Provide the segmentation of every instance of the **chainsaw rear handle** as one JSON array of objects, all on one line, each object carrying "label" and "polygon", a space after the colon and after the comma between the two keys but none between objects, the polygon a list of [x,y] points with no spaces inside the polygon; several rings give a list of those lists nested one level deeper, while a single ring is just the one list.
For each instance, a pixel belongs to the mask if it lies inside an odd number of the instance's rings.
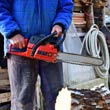
[{"label": "chainsaw rear handle", "polygon": [[[37,42],[34,46],[31,53],[31,56],[34,56],[36,50],[39,46],[50,38],[52,37],[56,37],[54,36],[57,35],[57,32],[53,32],[53,33],[45,37]],[[65,29],[63,36],[63,38],[57,42],[55,43],[57,44],[54,44],[55,49],[56,48],[60,46],[60,44],[62,44],[65,39],[66,35],[66,31]]]}]

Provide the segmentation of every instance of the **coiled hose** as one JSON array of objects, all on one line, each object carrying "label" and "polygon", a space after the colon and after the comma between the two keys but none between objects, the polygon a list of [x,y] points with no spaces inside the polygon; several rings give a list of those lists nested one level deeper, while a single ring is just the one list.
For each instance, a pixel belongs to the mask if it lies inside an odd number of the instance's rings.
[{"label": "coiled hose", "polygon": [[82,49],[86,47],[86,50],[88,54],[94,57],[102,58],[103,62],[104,61],[103,65],[99,66],[95,66],[94,68],[96,72],[97,75],[101,78],[106,78],[108,83],[108,78],[109,62],[109,54],[108,49],[105,38],[104,34],[101,32],[96,24],[93,24],[88,32],[85,36],[83,40],[81,52],[82,52]]}]

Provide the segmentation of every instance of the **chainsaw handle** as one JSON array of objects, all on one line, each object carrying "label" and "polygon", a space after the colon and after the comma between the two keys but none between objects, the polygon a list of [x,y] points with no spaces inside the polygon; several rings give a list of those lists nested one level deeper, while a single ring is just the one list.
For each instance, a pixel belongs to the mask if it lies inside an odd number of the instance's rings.
[{"label": "chainsaw handle", "polygon": [[[55,37],[53,36],[57,35],[57,32],[53,32],[53,33],[45,37],[38,42],[37,41],[37,45],[36,43],[32,50],[31,55],[32,56],[34,56],[34,54],[37,48],[45,41],[51,37]],[[61,43],[65,40],[66,34],[66,30],[64,30],[63,38],[57,42],[55,43],[57,44],[54,44],[55,49],[56,48],[61,44],[63,44]]]},{"label": "chainsaw handle", "polygon": [[[9,52],[11,52],[13,45],[14,44],[10,44],[9,48]],[[28,43],[28,39],[25,38],[24,41],[26,45]]]},{"label": "chainsaw handle", "polygon": [[55,36],[56,34],[57,36],[57,32],[53,32],[55,33],[52,33],[49,35],[38,41],[34,46],[31,53],[31,56],[34,56],[34,54],[37,48],[45,41],[51,37]]}]

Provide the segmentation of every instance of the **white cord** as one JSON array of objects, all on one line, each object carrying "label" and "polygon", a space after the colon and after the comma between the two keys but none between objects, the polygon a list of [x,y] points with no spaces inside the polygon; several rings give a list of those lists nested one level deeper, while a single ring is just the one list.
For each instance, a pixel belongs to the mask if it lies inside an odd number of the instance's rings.
[{"label": "white cord", "polygon": [[82,49],[83,49],[85,45],[88,54],[94,57],[102,58],[104,62],[103,65],[99,66],[95,66],[94,68],[96,72],[97,75],[101,78],[106,78],[106,79],[108,78],[109,62],[109,54],[108,49],[105,38],[104,34],[101,32],[96,24],[95,24],[93,25],[92,25],[90,29],[86,35],[83,41],[82,46],[83,44],[81,51],[82,53]]}]

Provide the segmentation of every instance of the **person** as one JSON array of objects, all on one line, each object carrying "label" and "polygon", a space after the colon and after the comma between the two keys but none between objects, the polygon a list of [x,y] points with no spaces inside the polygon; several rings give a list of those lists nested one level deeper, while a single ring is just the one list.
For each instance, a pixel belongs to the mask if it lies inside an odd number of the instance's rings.
[{"label": "person", "polygon": [[[8,39],[8,43],[10,43],[15,47],[14,50],[22,52],[26,48],[26,44],[24,40],[24,38],[30,39],[33,36],[42,35],[40,34],[46,35],[44,36],[51,34],[49,33],[57,32],[56,38],[57,36],[58,38],[62,35],[63,31],[68,29],[71,22],[72,18],[73,3],[72,0],[0,0],[0,31],[5,38]],[[41,79],[41,87],[42,93],[44,97],[45,106],[44,109],[47,110],[54,110],[55,101],[58,94],[58,92],[63,86],[63,78],[62,65],[60,62],[53,64],[54,63],[45,62],[20,56],[14,55],[10,55],[8,58],[8,70],[11,89],[11,110],[33,110],[33,102],[35,90],[35,85],[37,78],[38,74],[40,75]]]}]

